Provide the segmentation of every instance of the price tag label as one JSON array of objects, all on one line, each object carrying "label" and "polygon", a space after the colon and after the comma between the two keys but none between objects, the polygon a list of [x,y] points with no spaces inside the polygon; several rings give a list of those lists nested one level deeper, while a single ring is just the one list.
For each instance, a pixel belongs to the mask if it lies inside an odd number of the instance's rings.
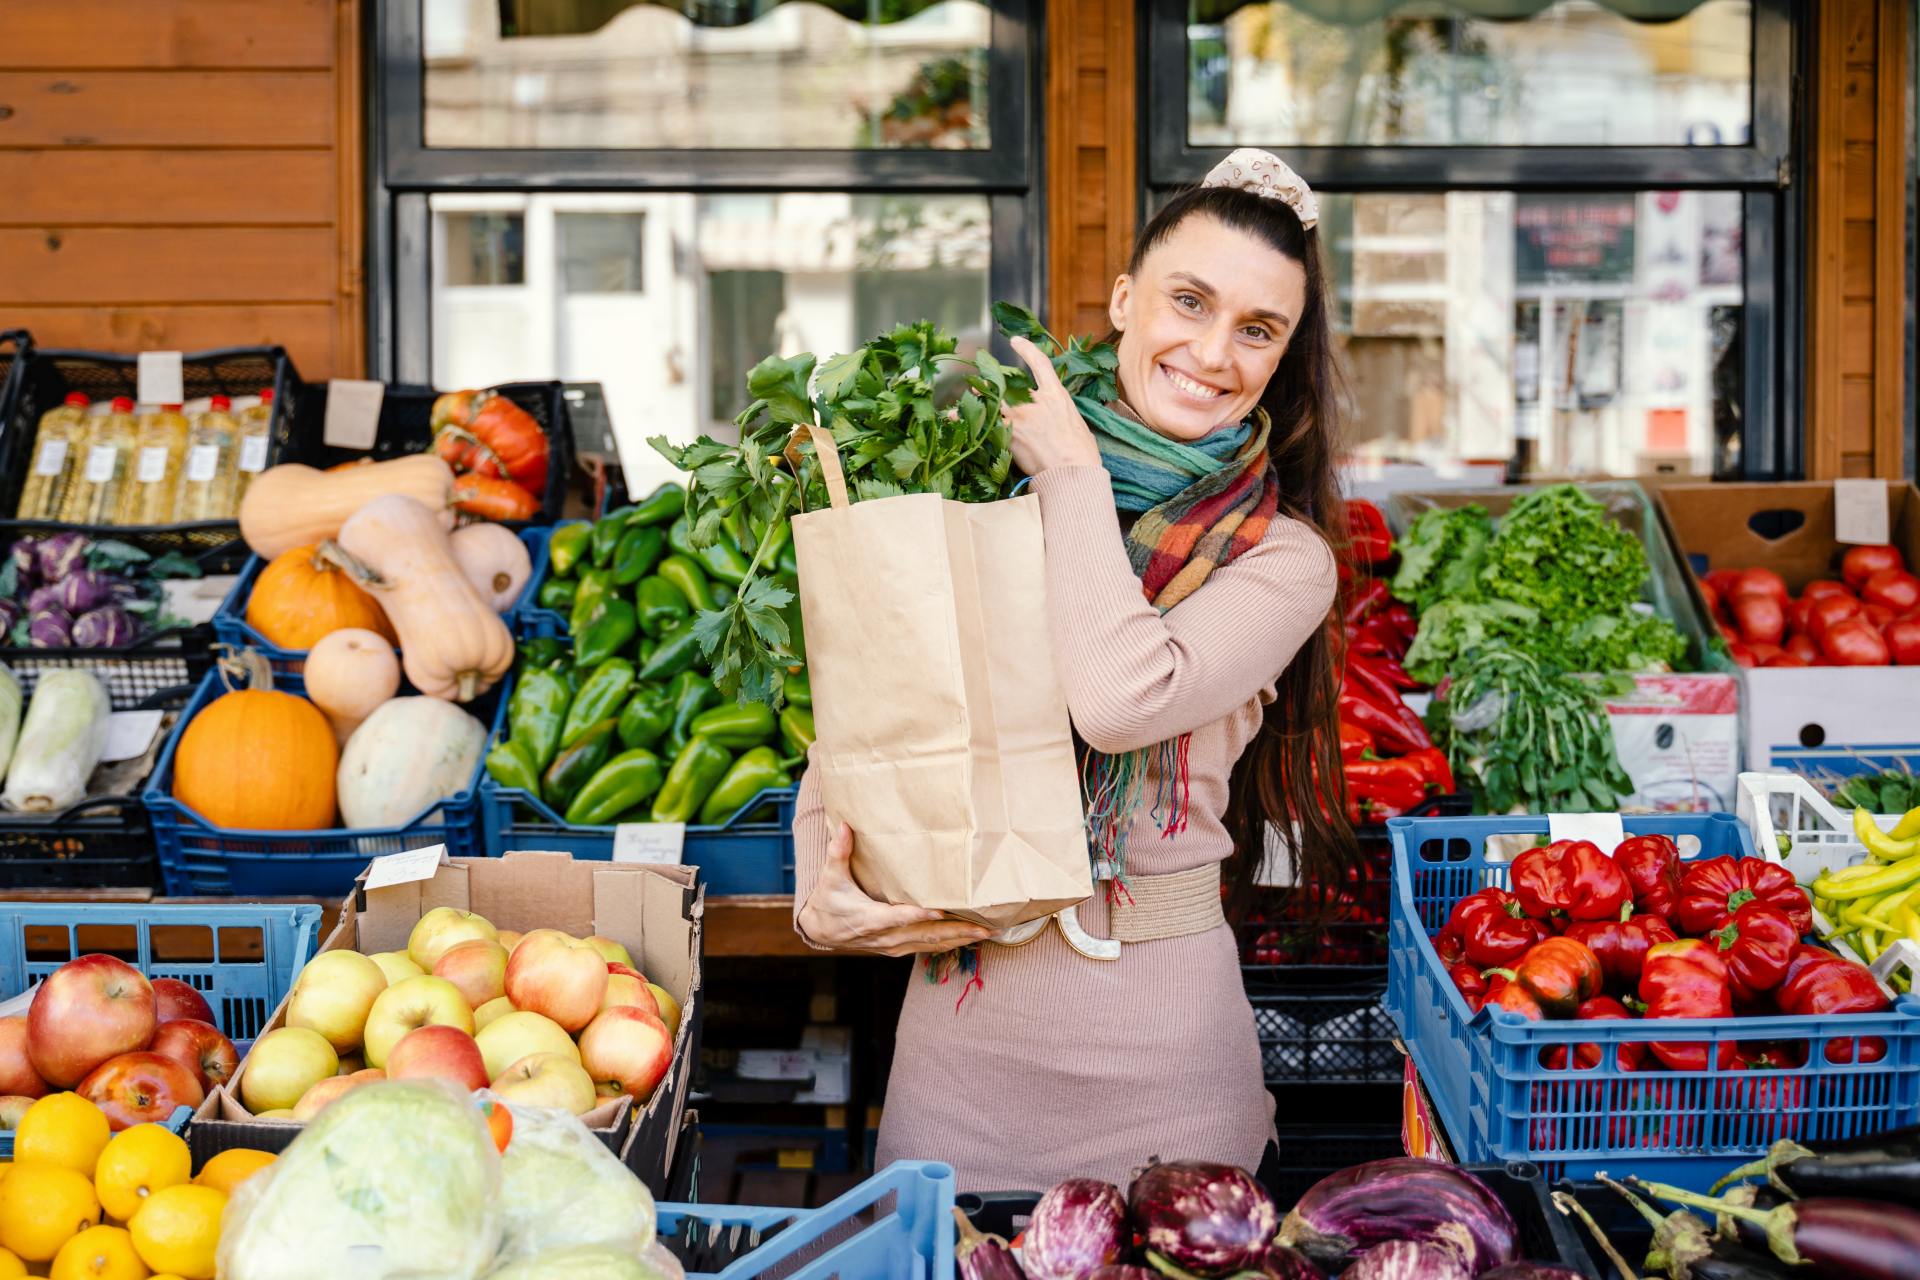
[{"label": "price tag label", "polygon": [[378,857],[374,859],[368,872],[364,887],[369,890],[430,879],[445,860],[446,848],[444,843],[420,849]]},{"label": "price tag label", "polygon": [[106,745],[101,758],[103,762],[109,763],[137,758],[145,754],[157,734],[164,715],[161,710],[137,710],[111,713],[108,720]]},{"label": "price tag label", "polygon": [[145,447],[140,450],[137,471],[138,481],[148,484],[162,482],[166,477],[166,465],[169,451],[165,446]]},{"label": "price tag label", "polygon": [[140,403],[152,405],[168,405],[181,403],[185,400],[182,365],[182,354],[178,351],[151,351],[139,353],[137,357],[137,399]]},{"label": "price tag label", "polygon": [[38,452],[35,465],[35,475],[47,477],[60,474],[65,464],[68,448],[67,440],[55,440],[43,441]]},{"label": "price tag label", "polygon": [[1890,535],[1886,483],[1879,480],[1845,479],[1832,481],[1835,503],[1835,537],[1840,543],[1878,545],[1889,543]]},{"label": "price tag label", "polygon": [[242,442],[239,464],[240,471],[251,473],[257,473],[265,469],[268,453],[268,439],[264,436],[247,436]]},{"label": "price tag label", "polygon": [[625,823],[616,825],[612,857],[614,862],[678,865],[682,863],[686,824],[678,822],[663,823]]},{"label": "price tag label", "polygon": [[333,379],[328,382],[328,395],[323,428],[323,442],[331,447],[359,450],[371,449],[376,440],[379,416],[384,397],[384,384],[377,381]]},{"label": "price tag label", "polygon": [[210,575],[200,579],[168,579],[161,583],[166,612],[195,625],[210,622],[237,580],[237,575]]},{"label": "price tag label", "polygon": [[186,478],[189,482],[203,484],[213,482],[217,473],[219,446],[211,444],[194,446],[190,451],[186,470]]},{"label": "price tag label", "polygon": [[1549,832],[1551,841],[1584,840],[1591,842],[1604,852],[1611,853],[1626,837],[1619,813],[1586,813],[1582,814],[1549,814]]},{"label": "price tag label", "polygon": [[116,467],[118,449],[110,445],[95,445],[90,448],[85,469],[85,481],[94,484],[105,484],[112,481]]}]

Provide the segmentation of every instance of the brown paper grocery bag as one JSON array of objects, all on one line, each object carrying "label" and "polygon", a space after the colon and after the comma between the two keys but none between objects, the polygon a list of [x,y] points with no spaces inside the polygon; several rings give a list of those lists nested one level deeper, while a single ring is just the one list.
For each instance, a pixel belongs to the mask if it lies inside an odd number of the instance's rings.
[{"label": "brown paper grocery bag", "polygon": [[960,503],[928,493],[849,503],[837,453],[826,431],[812,428],[832,505],[793,519],[817,738],[813,758],[829,819],[847,822],[857,834],[852,868],[857,881],[875,899],[936,909],[998,929],[1046,916],[1090,896],[1092,881],[1068,710],[1047,631],[1042,532],[1038,498],[1031,495],[990,503]]}]

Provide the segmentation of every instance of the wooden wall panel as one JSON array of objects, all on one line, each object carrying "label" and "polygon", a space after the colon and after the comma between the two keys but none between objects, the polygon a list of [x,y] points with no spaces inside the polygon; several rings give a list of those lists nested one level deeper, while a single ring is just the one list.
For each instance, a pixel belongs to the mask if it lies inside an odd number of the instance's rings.
[{"label": "wooden wall panel", "polygon": [[4,65],[17,68],[146,68],[229,67],[330,69],[333,63],[333,0],[194,0],[190,4],[158,0],[63,0],[59,3],[17,0],[6,8]]},{"label": "wooden wall panel", "polygon": [[[235,224],[238,217],[257,225],[325,225],[334,219],[334,162],[324,150],[145,151],[60,149],[0,151],[0,226],[40,226],[52,224],[109,225],[123,222],[133,211],[147,225]],[[145,176],[138,193],[130,193],[124,185],[129,168]],[[235,191],[246,191],[244,207],[236,209]]]},{"label": "wooden wall panel", "polygon": [[1140,133],[1135,79],[1135,12],[1132,0],[1049,0],[1047,7],[1046,169],[1048,222],[1047,314],[1055,332],[1104,333],[1108,327],[1107,305],[1114,276],[1123,269],[1135,230],[1138,193],[1136,150]]},{"label": "wooden wall panel", "polygon": [[245,146],[327,147],[333,136],[331,72],[187,71],[0,71],[0,104],[7,112],[0,120],[0,147],[130,146],[199,148]]}]

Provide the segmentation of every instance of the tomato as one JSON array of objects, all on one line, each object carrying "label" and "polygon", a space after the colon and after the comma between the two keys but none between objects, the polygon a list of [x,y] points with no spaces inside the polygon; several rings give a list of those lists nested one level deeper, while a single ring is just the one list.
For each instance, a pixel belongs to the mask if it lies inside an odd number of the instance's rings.
[{"label": "tomato", "polygon": [[1739,633],[1726,622],[1716,619],[1715,626],[1718,633],[1729,645],[1743,643]]},{"label": "tomato", "polygon": [[1788,600],[1790,594],[1781,575],[1771,569],[1761,568],[1751,568],[1741,572],[1734,588],[1729,594],[1737,601],[1741,595],[1755,593],[1769,595],[1783,604]]},{"label": "tomato", "polygon": [[1920,665],[1920,617],[1909,616],[1890,623],[1883,632],[1883,637],[1890,651],[1893,662],[1902,665]]},{"label": "tomato", "polygon": [[1881,570],[1865,581],[1861,589],[1861,598],[1869,604],[1883,605],[1899,615],[1920,605],[1920,578],[1901,570]]},{"label": "tomato", "polygon": [[1878,631],[1864,617],[1848,617],[1835,622],[1826,629],[1821,642],[1826,653],[1836,664],[1852,666],[1863,665],[1887,665],[1890,660],[1889,647]]},{"label": "tomato", "polygon": [[1857,590],[1876,573],[1889,569],[1905,569],[1904,561],[1899,551],[1890,544],[1853,546],[1847,551],[1842,560],[1842,576],[1846,583]]},{"label": "tomato", "polygon": [[1803,591],[1801,598],[1809,603],[1828,596],[1853,596],[1853,591],[1843,583],[1828,579],[1811,581]]},{"label": "tomato", "polygon": [[1813,602],[1804,598],[1789,601],[1785,608],[1788,635],[1803,633],[1806,629],[1808,612]]},{"label": "tomato", "polygon": [[1859,616],[1865,618],[1876,631],[1883,631],[1885,626],[1898,616],[1895,610],[1876,603],[1864,603]]},{"label": "tomato", "polygon": [[1731,608],[1736,625],[1744,640],[1750,644],[1760,643],[1776,645],[1783,639],[1786,626],[1784,599],[1764,592],[1744,591],[1733,598]]},{"label": "tomato", "polygon": [[1804,668],[1812,665],[1805,659],[1790,652],[1782,651],[1766,661],[1762,665],[1771,668]]},{"label": "tomato", "polygon": [[1703,580],[1697,583],[1707,609],[1709,616],[1716,617],[1720,615],[1723,603],[1720,593],[1712,586]]},{"label": "tomato", "polygon": [[1825,632],[1831,625],[1856,616],[1861,610],[1861,603],[1854,597],[1830,596],[1817,601],[1808,609],[1807,631],[1817,641],[1824,643]]},{"label": "tomato", "polygon": [[1772,659],[1781,655],[1785,652],[1779,645],[1763,642],[1753,642],[1746,646],[1758,665],[1768,665]]},{"label": "tomato", "polygon": [[1724,600],[1732,595],[1740,577],[1740,571],[1732,569],[1718,569],[1707,573],[1703,579],[1704,584]]},{"label": "tomato", "polygon": [[1784,650],[1787,655],[1799,658],[1803,665],[1813,665],[1819,663],[1823,656],[1817,644],[1806,634],[1794,634],[1787,639]]}]

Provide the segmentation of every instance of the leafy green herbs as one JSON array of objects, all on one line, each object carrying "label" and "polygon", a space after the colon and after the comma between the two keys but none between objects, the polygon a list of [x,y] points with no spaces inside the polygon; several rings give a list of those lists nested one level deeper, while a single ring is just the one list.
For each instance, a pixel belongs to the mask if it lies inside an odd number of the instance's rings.
[{"label": "leafy green herbs", "polygon": [[1391,582],[1393,596],[1406,601],[1421,615],[1442,600],[1476,600],[1480,594],[1478,579],[1492,535],[1492,521],[1485,508],[1477,503],[1451,509],[1432,508],[1419,514],[1398,546],[1402,561]]},{"label": "leafy green herbs", "polygon": [[1889,769],[1880,773],[1856,775],[1839,784],[1833,793],[1836,803],[1849,808],[1865,808],[1875,814],[1903,814],[1920,805],[1920,777],[1902,769]]}]

